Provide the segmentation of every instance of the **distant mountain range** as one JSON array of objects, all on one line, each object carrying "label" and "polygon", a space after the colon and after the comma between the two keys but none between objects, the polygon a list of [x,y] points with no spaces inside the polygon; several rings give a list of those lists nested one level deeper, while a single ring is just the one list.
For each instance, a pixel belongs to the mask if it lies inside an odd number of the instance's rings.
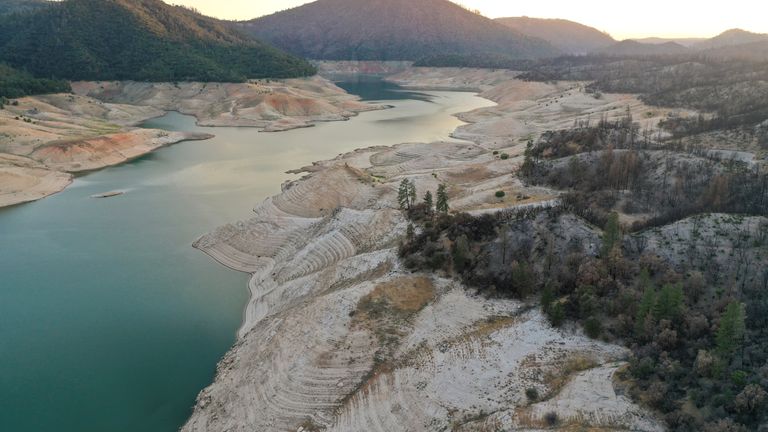
[{"label": "distant mountain range", "polygon": [[623,57],[668,55],[672,55],[688,53],[689,49],[675,42],[669,42],[658,44],[642,43],[631,40],[625,40],[605,48],[593,52],[593,54],[608,56]]},{"label": "distant mountain range", "polygon": [[525,35],[542,39],[549,42],[564,53],[577,55],[589,53],[612,45],[617,42],[611,36],[592,27],[571,21],[560,19],[544,19],[524,17],[498,18],[496,21],[516,31]]},{"label": "distant mountain range", "polygon": [[21,15],[8,15],[0,19],[0,61],[40,77],[77,80],[208,81],[242,81],[246,79],[270,77],[279,78],[311,75],[316,71],[309,63],[234,31],[228,24],[201,15],[189,9],[169,5],[160,0],[64,0]]},{"label": "distant mountain range", "polygon": [[415,60],[435,54],[499,54],[516,58],[535,58],[555,56],[561,52],[544,40],[524,35],[488,18],[465,9],[447,0],[319,0],[299,7],[238,24],[247,33],[296,55],[314,59],[339,60]]},{"label": "distant mountain range", "polygon": [[708,40],[705,38],[670,38],[652,37],[648,37],[650,38],[632,39],[634,41],[645,44],[662,44],[666,43],[673,42],[686,47],[690,48],[698,43]]},{"label": "distant mountain range", "polygon": [[592,54],[612,56],[643,56],[693,54],[708,56],[715,58],[753,59],[760,59],[765,58],[764,47],[768,42],[768,35],[748,32],[740,29],[732,29],[710,39],[687,39],[677,40],[658,38],[648,38],[640,40],[626,40],[593,52]]},{"label": "distant mountain range", "polygon": [[713,38],[705,40],[694,45],[694,48],[702,50],[705,49],[712,49],[725,47],[752,43],[757,42],[768,41],[768,34],[762,34],[754,33],[739,29],[731,29]]}]

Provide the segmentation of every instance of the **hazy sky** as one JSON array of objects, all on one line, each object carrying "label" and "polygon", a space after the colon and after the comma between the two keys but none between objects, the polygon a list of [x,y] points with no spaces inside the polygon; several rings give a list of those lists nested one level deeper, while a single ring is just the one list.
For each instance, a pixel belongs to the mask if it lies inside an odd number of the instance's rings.
[{"label": "hazy sky", "polygon": [[[699,0],[646,0],[634,2],[622,2],[598,0],[456,0],[471,9],[479,9],[485,15],[491,17],[514,16],[525,16],[549,18],[564,18],[580,22],[608,32],[618,39],[651,36],[680,37],[710,37],[728,29],[737,27],[761,33],[768,33],[768,3],[764,0],[731,0],[727,1]],[[167,2],[195,7],[205,14],[228,19],[248,19],[307,3],[309,0],[166,0]]]}]

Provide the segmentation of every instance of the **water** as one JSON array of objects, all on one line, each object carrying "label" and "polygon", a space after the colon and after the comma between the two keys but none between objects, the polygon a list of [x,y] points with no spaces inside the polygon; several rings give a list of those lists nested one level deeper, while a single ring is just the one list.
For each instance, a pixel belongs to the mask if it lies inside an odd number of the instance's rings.
[{"label": "water", "polygon": [[[461,123],[450,115],[490,104],[468,93],[430,92],[401,92],[381,82],[366,80],[340,84],[370,99],[384,100],[395,109],[362,114],[349,122],[324,123],[314,128],[271,134],[244,128],[203,128],[195,126],[193,119],[174,113],[147,123],[147,127],[215,133],[213,140],[176,144],[135,161],[80,177],[64,192],[40,201],[0,210],[0,432],[175,432],[190,414],[197,393],[213,380],[216,363],[233,343],[247,297],[247,275],[227,270],[190,246],[197,237],[219,225],[247,217],[254,204],[279,191],[281,182],[295,177],[284,172],[358,148],[404,142],[444,139]],[[115,190],[127,191],[124,195],[107,199],[91,199],[91,195]]]}]

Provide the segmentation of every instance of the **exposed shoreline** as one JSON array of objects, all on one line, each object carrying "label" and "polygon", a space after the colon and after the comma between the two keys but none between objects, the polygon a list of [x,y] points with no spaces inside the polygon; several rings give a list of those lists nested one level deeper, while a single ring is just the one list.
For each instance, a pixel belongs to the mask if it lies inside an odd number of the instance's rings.
[{"label": "exposed shoreline", "polygon": [[[323,429],[336,431],[424,429],[427,419],[436,431],[481,412],[495,412],[505,426],[527,431],[533,425],[515,414],[519,399],[506,394],[495,383],[511,382],[510,391],[519,392],[530,386],[557,393],[535,378],[522,362],[530,354],[550,373],[563,369],[565,359],[583,355],[598,366],[583,375],[565,376],[576,383],[556,398],[574,409],[558,409],[562,419],[578,418],[595,427],[627,427],[647,431],[662,430],[653,416],[613,390],[610,380],[626,350],[584,338],[578,329],[554,330],[539,316],[516,302],[487,300],[440,276],[424,275],[436,289],[425,310],[403,323],[395,312],[371,328],[360,322],[362,300],[384,286],[405,286],[410,273],[399,265],[396,246],[407,225],[396,206],[396,190],[401,179],[410,178],[420,192],[448,182],[452,208],[458,211],[487,211],[518,206],[545,205],[558,197],[555,191],[524,186],[514,174],[528,138],[562,124],[572,124],[575,117],[602,114],[619,118],[629,109],[648,112],[648,108],[632,95],[609,95],[598,101],[578,90],[578,83],[526,83],[480,71],[410,70],[387,79],[417,89],[467,87],[462,81],[479,80],[480,96],[497,105],[454,115],[466,123],[451,134],[464,142],[411,143],[356,150],[329,160],[314,163],[303,178],[284,185],[283,192],[258,203],[251,219],[224,226],[196,241],[194,246],[230,269],[250,273],[248,302],[236,344],[220,362],[215,381],[200,394],[193,414],[182,430],[187,432]],[[389,336],[399,341],[382,359],[376,329],[392,325],[400,330]],[[594,401],[572,401],[584,386],[599,388]],[[599,234],[586,226],[568,234],[595,239]],[[524,418],[536,419],[544,414],[544,406],[526,409]],[[510,191],[502,202],[493,196],[497,190]],[[464,420],[465,430],[483,426]],[[501,160],[492,152],[506,152],[511,157]],[[484,338],[491,338],[499,345],[483,346]],[[481,359],[506,359],[486,365]],[[488,320],[500,320],[486,329]],[[487,399],[476,399],[484,391]]]},{"label": "exposed shoreline", "polygon": [[74,95],[58,94],[24,98],[0,111],[0,131],[6,138],[0,140],[0,176],[3,186],[0,190],[0,208],[35,201],[60,192],[70,185],[74,178],[108,167],[129,162],[161,148],[186,141],[211,139],[214,135],[144,129],[139,125],[173,111],[194,116],[198,125],[204,127],[253,127],[265,132],[279,132],[313,126],[319,122],[344,121],[362,112],[388,108],[361,102],[356,96],[349,95],[327,80],[317,77],[262,83],[226,84],[220,83],[153,83],[117,82],[102,83],[88,82],[73,83]]}]

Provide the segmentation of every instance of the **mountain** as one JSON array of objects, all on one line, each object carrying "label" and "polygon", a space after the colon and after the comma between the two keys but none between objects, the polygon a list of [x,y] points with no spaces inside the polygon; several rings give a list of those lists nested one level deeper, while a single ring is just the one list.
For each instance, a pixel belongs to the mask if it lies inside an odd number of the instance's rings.
[{"label": "mountain", "polygon": [[625,57],[669,55],[684,54],[690,52],[689,49],[675,42],[668,42],[660,44],[652,44],[642,43],[631,40],[624,40],[613,45],[594,52],[593,54],[612,57]]},{"label": "mountain", "polygon": [[768,40],[768,34],[762,34],[754,33],[739,29],[731,29],[713,38],[704,41],[695,45],[694,48],[702,50],[707,49],[711,49],[737,45],[739,45]]},{"label": "mountain", "polygon": [[538,58],[558,55],[558,50],[545,41],[522,35],[492,20],[467,10],[447,0],[319,0],[299,7],[239,24],[244,31],[294,54],[315,59],[338,60],[417,60],[423,57],[438,54],[455,54],[488,53],[508,55],[517,58]]},{"label": "mountain", "polygon": [[168,5],[160,0],[65,0],[32,13],[0,19],[0,60],[40,77],[52,77],[76,80],[206,81],[242,81],[246,79],[267,77],[282,78],[314,74],[314,68],[306,62],[235,31],[228,25],[185,8]]},{"label": "mountain", "polygon": [[578,55],[588,53],[617,43],[611,36],[594,28],[571,21],[560,19],[543,19],[524,17],[511,17],[509,18],[498,18],[496,21],[522,34],[546,40],[565,53]]},{"label": "mountain", "polygon": [[0,15],[26,12],[40,9],[51,4],[51,2],[44,0],[0,0]]},{"label": "mountain", "polygon": [[697,44],[706,40],[706,38],[669,38],[651,37],[646,38],[638,39],[631,39],[637,42],[645,44],[662,44],[672,42],[676,43],[685,47],[690,48]]},{"label": "mountain", "polygon": [[768,62],[768,39],[762,41],[743,44],[726,46],[704,50],[700,52],[704,57],[720,60],[732,61],[737,60],[764,62]]}]

